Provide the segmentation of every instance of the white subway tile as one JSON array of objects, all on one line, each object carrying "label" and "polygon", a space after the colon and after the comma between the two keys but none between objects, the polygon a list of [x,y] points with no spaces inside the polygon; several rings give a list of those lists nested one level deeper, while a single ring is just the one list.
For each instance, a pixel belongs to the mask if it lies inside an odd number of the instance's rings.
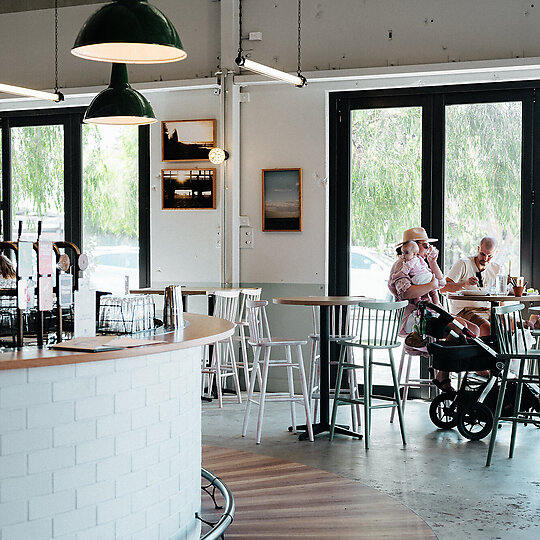
[{"label": "white subway tile", "polygon": [[52,493],[52,475],[49,473],[42,473],[16,478],[10,478],[2,480],[0,496],[0,502],[6,502],[20,500],[24,500],[33,497]]},{"label": "white subway tile", "polygon": [[13,385],[18,385],[26,383],[28,380],[28,369],[15,369],[13,370],[2,370],[2,385],[5,387]]},{"label": "white subway tile", "polygon": [[121,412],[139,409],[145,406],[145,396],[144,389],[136,389],[117,393],[115,397],[115,412]]},{"label": "white subway tile", "polygon": [[51,383],[29,383],[17,385],[4,386],[4,382],[0,389],[0,408],[5,409],[13,409],[26,407],[43,404],[51,402]]},{"label": "white subway tile", "polygon": [[124,538],[131,537],[134,539],[139,539],[139,533],[146,528],[146,517],[144,512],[133,514],[127,517],[119,519],[116,523],[116,538]]},{"label": "white subway tile", "polygon": [[96,464],[85,464],[53,472],[53,482],[54,492],[60,492],[64,490],[76,488],[94,483],[96,480]]},{"label": "white subway tile", "polygon": [[142,531],[137,535],[136,540],[154,540],[158,539],[159,535],[159,525],[152,525],[143,531]]},{"label": "white subway tile", "polygon": [[147,365],[147,356],[139,356],[135,357],[117,359],[115,362],[115,371],[122,371],[127,370],[131,371],[134,369],[143,367]]},{"label": "white subway tile", "polygon": [[179,480],[178,476],[174,476],[169,478],[163,482],[159,484],[159,489],[160,493],[159,497],[159,501],[168,500],[179,492]]},{"label": "white subway tile", "polygon": [[154,385],[150,386],[146,388],[146,401],[147,405],[152,405],[157,403],[161,403],[170,399],[170,388],[168,382],[164,382]]},{"label": "white subway tile", "polygon": [[117,455],[122,454],[126,452],[131,452],[137,450],[146,446],[146,430],[142,429],[136,431],[132,431],[120,434],[116,436],[116,446],[115,452]]},{"label": "white subway tile", "polygon": [[170,439],[160,444],[160,461],[165,461],[178,454],[179,450],[179,441],[178,437],[173,439]]},{"label": "white subway tile", "polygon": [[2,480],[8,478],[23,476],[27,474],[27,454],[23,451],[22,453],[14,454],[7,456],[0,457],[0,466],[1,476]]},{"label": "white subway tile", "polygon": [[103,459],[114,455],[114,439],[111,437],[108,438],[104,438],[93,441],[84,442],[76,445],[76,463],[79,464]]},{"label": "white subway tile", "polygon": [[131,382],[133,388],[146,387],[155,384],[159,383],[159,366],[155,365],[150,365],[143,368],[137,369],[132,372],[132,377]]},{"label": "white subway tile", "polygon": [[132,453],[132,470],[136,471],[159,463],[159,444],[153,444],[153,445],[137,450]]},{"label": "white subway tile", "polygon": [[102,417],[97,420],[97,437],[99,438],[110,435],[114,435],[130,431],[132,427],[132,419],[130,411],[123,413],[118,413]]},{"label": "white subway tile", "polygon": [[49,540],[52,536],[52,520],[49,518],[30,521],[5,527],[2,531],[2,540]]},{"label": "white subway tile", "polygon": [[131,500],[131,513],[140,513],[145,514],[142,510],[151,506],[157,502],[159,502],[159,483],[154,485],[146,488],[146,489],[133,494]]},{"label": "white subway tile", "polygon": [[76,377],[94,377],[98,375],[103,375],[114,371],[114,360],[107,360],[103,361],[99,361],[76,363]]},{"label": "white subway tile", "polygon": [[9,525],[26,521],[27,517],[27,504],[26,500],[21,500],[17,501],[7,502],[0,504],[0,524],[4,527]]},{"label": "white subway tile", "polygon": [[69,445],[76,444],[94,439],[96,436],[96,420],[89,420],[87,421],[79,421],[71,424],[61,425],[53,428],[53,445],[55,446]]},{"label": "white subway tile", "polygon": [[78,531],[76,538],[78,540],[107,540],[115,538],[115,522],[97,526],[84,531]]},{"label": "white subway tile", "polygon": [[95,507],[88,507],[57,515],[53,520],[53,532],[55,537],[71,533],[75,533],[81,530],[87,529],[96,525],[96,511]]},{"label": "white subway tile", "polygon": [[65,446],[60,447],[37,451],[30,453],[28,457],[28,469],[30,474],[49,471],[53,471],[73,466],[75,462],[75,447]]},{"label": "white subway tile", "polygon": [[122,497],[125,495],[145,489],[147,485],[147,477],[146,470],[143,470],[135,472],[119,477],[116,481],[116,497]]},{"label": "white subway tile", "polygon": [[101,503],[97,507],[97,518],[98,524],[109,522],[127,516],[130,512],[130,499],[128,495],[124,497],[115,499]]},{"label": "white subway tile", "polygon": [[124,455],[115,456],[100,460],[97,464],[97,480],[99,481],[117,478],[122,475],[127,474],[132,471],[131,461],[132,463],[132,458],[130,454],[122,454]]},{"label": "white subway tile", "polygon": [[178,513],[175,513],[165,520],[159,524],[159,540],[168,540],[173,538],[174,534],[178,532],[179,522]]},{"label": "white subway tile", "polygon": [[65,365],[39,367],[35,367],[28,370],[28,382],[54,382],[66,379],[74,378],[75,374],[75,364],[67,364]]},{"label": "white subway tile", "polygon": [[9,432],[0,436],[1,446],[1,451],[2,455],[7,455],[22,452],[29,452],[33,450],[38,450],[52,447],[52,429],[40,428],[22,430]]},{"label": "white subway tile", "polygon": [[178,400],[172,399],[167,401],[160,404],[160,421],[170,420],[178,416],[179,412],[179,407]]},{"label": "white subway tile", "polygon": [[53,517],[58,514],[65,512],[71,511],[75,509],[75,494],[73,490],[65,490],[61,492],[31,498],[29,501],[29,520],[31,520],[48,517]]},{"label": "white subway tile", "polygon": [[95,394],[95,378],[91,377],[87,377],[85,378],[77,378],[73,380],[66,380],[53,383],[53,401],[76,400],[94,396]]},{"label": "white subway tile", "polygon": [[26,422],[26,408],[12,409],[5,409],[5,408],[1,410],[0,419],[0,435],[10,431],[18,430],[22,430],[27,427]]},{"label": "white subway tile", "polygon": [[129,390],[131,387],[130,373],[126,372],[114,372],[109,374],[97,376],[96,379],[96,390],[97,394],[112,394],[121,391]]},{"label": "white subway tile", "polygon": [[115,495],[115,483],[111,480],[100,482],[76,489],[76,502],[77,508],[82,508],[88,506],[94,506],[105,501],[114,499]]},{"label": "white subway tile", "polygon": [[86,398],[76,401],[76,409],[75,414],[77,420],[83,419],[94,418],[106,415],[113,414],[114,410],[114,397],[106,395],[107,396],[99,396]]},{"label": "white subway tile", "polygon": [[28,428],[38,427],[53,426],[74,421],[75,415],[75,410],[74,403],[66,401],[67,402],[60,402],[44,404],[37,407],[29,407],[27,416]]},{"label": "white subway tile", "polygon": [[159,421],[159,405],[155,405],[151,406],[147,406],[143,408],[136,411],[132,416],[132,428],[135,429],[152,425],[153,424],[157,424]]},{"label": "white subway tile", "polygon": [[155,504],[151,506],[146,509],[146,520],[148,525],[157,524],[161,523],[165,519],[169,516],[169,501],[163,501]]},{"label": "white subway tile", "polygon": [[152,466],[147,469],[147,481],[149,486],[163,481],[169,477],[169,471],[170,469],[168,461],[164,461]]},{"label": "white subway tile", "polygon": [[163,422],[147,427],[147,437],[148,445],[150,445],[168,440],[170,438],[171,430],[171,422]]}]

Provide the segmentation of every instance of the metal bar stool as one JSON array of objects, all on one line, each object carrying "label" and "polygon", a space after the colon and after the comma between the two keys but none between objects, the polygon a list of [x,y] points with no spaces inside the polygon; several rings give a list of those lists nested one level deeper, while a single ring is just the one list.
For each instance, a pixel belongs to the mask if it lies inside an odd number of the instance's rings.
[{"label": "metal bar stool", "polygon": [[[494,307],[495,333],[500,352],[497,358],[505,363],[494,416],[494,426],[492,430],[486,463],[486,467],[490,465],[495,445],[499,422],[505,421],[512,423],[512,428],[509,454],[509,458],[513,457],[518,423],[529,423],[536,418],[540,418],[540,412],[521,411],[521,397],[524,383],[532,383],[540,386],[540,377],[538,373],[538,360],[540,356],[540,350],[528,350],[521,313],[524,308],[524,304],[514,304],[514,305]],[[517,386],[512,414],[502,416],[502,409],[509,379],[508,375],[511,359],[519,360],[519,370],[517,378],[510,378]],[[525,365],[528,360],[534,360],[537,369],[525,374]]]},{"label": "metal bar stool", "polygon": [[[344,404],[358,403],[364,405],[364,435],[365,449],[369,448],[369,441],[371,425],[371,409],[393,407],[397,408],[402,440],[405,446],[406,440],[402,408],[397,377],[392,349],[400,346],[398,339],[398,333],[407,301],[399,302],[358,302],[360,322],[357,337],[352,340],[345,339],[337,341],[340,346],[340,354],[336,382],[336,396],[332,412],[330,435],[330,440],[333,440],[338,406]],[[364,395],[355,399],[340,396],[341,384],[344,370],[359,369],[364,369]],[[394,398],[372,395],[372,374],[374,365],[390,367],[392,375],[394,390]],[[363,350],[363,359],[362,364],[356,361],[348,362],[346,352],[347,347],[355,347]],[[373,360],[373,350],[388,349],[389,363]],[[390,399],[394,403],[388,403],[372,405],[373,398],[380,399]]]}]

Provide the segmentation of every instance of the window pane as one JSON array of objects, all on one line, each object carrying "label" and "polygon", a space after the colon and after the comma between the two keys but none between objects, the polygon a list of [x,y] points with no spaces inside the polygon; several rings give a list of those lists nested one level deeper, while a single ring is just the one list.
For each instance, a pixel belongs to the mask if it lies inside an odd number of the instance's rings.
[{"label": "window pane", "polygon": [[83,233],[84,251],[89,254],[90,264],[87,274],[92,284],[97,290],[108,291],[119,294],[124,292],[125,276],[129,276],[130,287],[137,287],[139,282],[138,261],[139,261],[138,198],[138,126],[102,126],[86,124],[83,127]]},{"label": "window pane", "polygon": [[46,125],[44,126],[30,126],[11,128],[12,151],[12,239],[17,239],[18,221],[23,220],[23,233],[37,233],[37,221],[42,220],[42,237],[56,241],[64,239],[64,131],[61,125]]},{"label": "window pane", "polygon": [[478,243],[483,236],[494,236],[499,242],[499,253],[495,260],[508,268],[508,263],[511,259],[512,274],[520,275],[520,247],[522,112],[521,102],[491,103],[455,105],[446,107],[445,215],[444,233],[445,241],[445,269],[446,274],[459,258],[476,254]]},{"label": "window pane", "polygon": [[404,230],[421,224],[421,179],[422,139],[421,135],[422,107],[401,107],[392,108],[354,110],[351,114],[351,223],[350,294],[384,298],[388,297],[387,280],[395,255],[394,244],[401,239]]}]

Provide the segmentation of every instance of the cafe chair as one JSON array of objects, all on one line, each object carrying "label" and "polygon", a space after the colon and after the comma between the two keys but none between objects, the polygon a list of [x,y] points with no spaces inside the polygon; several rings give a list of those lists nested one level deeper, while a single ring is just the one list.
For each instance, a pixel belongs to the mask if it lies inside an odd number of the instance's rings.
[{"label": "cafe chair", "polygon": [[[521,406],[522,392],[524,383],[528,383],[536,386],[540,385],[540,378],[538,374],[540,351],[536,350],[528,350],[522,318],[523,303],[493,308],[495,335],[500,352],[497,356],[498,361],[503,362],[504,366],[494,417],[494,426],[492,430],[486,463],[486,466],[490,466],[498,432],[497,428],[500,422],[510,422],[512,427],[509,454],[509,458],[513,457],[517,432],[518,423],[530,423],[540,418],[540,412],[522,411]],[[502,414],[504,399],[509,381],[517,385],[516,389],[513,409],[511,414]],[[512,359],[517,360],[519,365],[517,377],[509,376],[510,363]],[[533,361],[536,368],[525,374],[525,366],[527,361]]]},{"label": "cafe chair", "polygon": [[[394,363],[393,350],[399,346],[398,333],[407,301],[398,302],[358,302],[359,320],[356,337],[349,339],[341,339],[337,341],[340,347],[340,352],[336,380],[336,395],[332,411],[330,434],[330,440],[333,440],[337,415],[337,410],[340,405],[351,404],[362,404],[364,408],[364,439],[365,449],[370,448],[371,414],[372,409],[393,407],[397,408],[401,434],[403,444],[406,445],[406,441],[403,414],[396,371]],[[357,398],[344,397],[340,395],[343,371],[363,369],[364,381],[364,395]],[[391,371],[394,389],[394,396],[390,398],[386,396],[377,396],[372,394],[373,370],[373,365],[389,367]],[[388,362],[374,360],[373,354],[374,350],[388,350]],[[347,348],[362,349],[362,359],[347,355]],[[373,399],[388,400],[393,403],[373,404]]]},{"label": "cafe chair", "polygon": [[[320,397],[320,370],[319,366],[320,356],[320,331],[319,327],[320,319],[320,306],[313,306],[312,311],[314,332],[308,336],[311,341],[311,355],[308,391],[310,398],[310,404],[314,422],[316,422]],[[358,306],[336,305],[329,307],[329,343],[335,342],[340,339],[352,338],[357,334],[358,317]],[[341,391],[352,398],[359,398],[356,370],[348,370],[348,388]],[[351,415],[353,431],[358,431],[360,416],[360,405],[351,403]],[[330,388],[330,399],[334,399],[335,389]],[[337,365],[338,361],[331,361],[330,365]],[[352,354],[352,350],[348,348],[348,352]]]},{"label": "cafe chair", "polygon": [[[246,436],[252,404],[254,403],[259,406],[256,436],[256,443],[260,445],[262,429],[265,401],[273,401],[290,402],[292,431],[296,432],[296,420],[295,403],[303,404],[305,415],[305,421],[310,441],[313,441],[310,406],[301,348],[308,341],[285,338],[275,338],[271,337],[266,311],[267,301],[258,301],[246,300],[250,335],[248,342],[253,348],[254,358],[242,431],[242,437]],[[288,392],[267,392],[268,373],[270,368],[287,368]],[[298,369],[302,396],[294,395],[293,369]],[[271,358],[272,349],[285,348],[285,359]],[[255,380],[262,367],[262,378],[259,390],[258,401],[255,397]],[[291,350],[294,348],[296,354],[294,361]]]},{"label": "cafe chair", "polygon": [[[218,399],[218,405],[221,409],[223,405],[223,393],[224,381],[229,377],[233,377],[235,391],[238,403],[242,403],[238,372],[232,338],[229,337],[214,343],[207,347],[208,354],[205,353],[203,360],[202,375],[208,375],[208,398],[211,395],[215,380],[215,386]],[[215,300],[213,316],[224,319],[234,323],[236,319],[240,290],[236,289],[222,291],[215,291]]]},{"label": "cafe chair", "polygon": [[247,317],[247,311],[245,305],[247,300],[259,300],[262,292],[262,288],[249,288],[240,290],[239,308],[236,323],[236,327],[238,330],[238,335],[232,336],[233,342],[239,342],[242,356],[242,366],[246,391],[249,389],[250,372],[252,369],[252,364],[249,363],[247,345],[247,337],[246,330],[249,334],[249,323]]}]

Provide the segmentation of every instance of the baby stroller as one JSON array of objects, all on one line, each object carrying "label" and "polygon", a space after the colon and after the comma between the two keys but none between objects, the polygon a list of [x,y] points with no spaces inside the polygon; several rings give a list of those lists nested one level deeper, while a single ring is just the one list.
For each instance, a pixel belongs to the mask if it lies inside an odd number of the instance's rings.
[{"label": "baby stroller", "polygon": [[[491,432],[494,422],[493,413],[497,395],[497,381],[505,364],[497,361],[496,343],[493,337],[476,338],[451,315],[438,306],[427,302],[421,302],[418,307],[421,315],[421,326],[423,334],[439,339],[449,334],[453,335],[458,341],[435,341],[426,345],[431,356],[433,369],[450,372],[465,373],[457,392],[444,392],[434,398],[430,405],[429,412],[432,421],[438,428],[447,429],[457,427],[459,432],[468,439],[477,440],[484,438]],[[489,371],[489,378],[475,376],[475,371]],[[454,327],[448,327],[451,322]]]}]

